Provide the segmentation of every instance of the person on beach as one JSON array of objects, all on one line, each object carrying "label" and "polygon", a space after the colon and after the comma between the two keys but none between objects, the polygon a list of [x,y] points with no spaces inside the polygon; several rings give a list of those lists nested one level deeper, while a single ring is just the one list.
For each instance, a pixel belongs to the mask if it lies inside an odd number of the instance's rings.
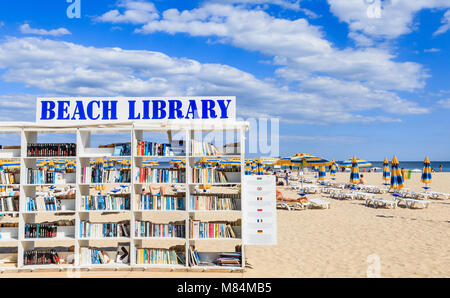
[{"label": "person on beach", "polygon": [[366,179],[365,181],[364,175],[361,174],[360,177],[360,184],[366,185]]},{"label": "person on beach", "polygon": [[147,192],[144,188],[143,193],[144,195],[148,194],[151,195],[155,195],[159,194],[162,196],[164,196],[166,193],[166,185],[151,185],[150,184],[149,189]]},{"label": "person on beach", "polygon": [[286,185],[285,183],[286,186],[290,184],[288,184],[289,182],[289,174],[286,170],[285,172],[285,179]]},{"label": "person on beach", "polygon": [[438,167],[440,168],[440,172],[443,172],[443,168],[442,164]]},{"label": "person on beach", "polygon": [[284,197],[282,193],[280,191],[276,190],[276,197],[277,201],[295,202],[301,202],[301,200],[306,200],[306,198],[304,197],[294,198],[290,198]]}]

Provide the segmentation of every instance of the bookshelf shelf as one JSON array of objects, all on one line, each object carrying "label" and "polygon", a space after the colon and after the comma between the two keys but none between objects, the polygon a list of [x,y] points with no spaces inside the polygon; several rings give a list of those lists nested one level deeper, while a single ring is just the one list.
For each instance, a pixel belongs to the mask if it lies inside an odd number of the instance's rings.
[{"label": "bookshelf shelf", "polygon": [[[189,220],[198,216],[208,216],[213,222],[225,218],[241,218],[242,210],[189,210],[191,195],[210,195],[209,193],[198,193],[198,188],[206,183],[193,183],[192,170],[198,161],[204,158],[239,161],[240,171],[228,176],[228,182],[207,184],[216,189],[211,195],[221,194],[221,188],[227,188],[233,192],[242,187],[241,183],[243,176],[245,146],[237,146],[239,155],[232,151],[224,151],[219,154],[199,154],[191,151],[191,139],[199,142],[196,134],[232,130],[238,134],[240,144],[244,143],[246,130],[249,125],[244,122],[234,122],[228,127],[205,124],[199,125],[188,122],[177,122],[146,125],[133,123],[108,127],[95,125],[63,128],[56,127],[22,126],[8,132],[16,134],[20,140],[20,149],[0,150],[0,159],[9,158],[17,159],[21,166],[16,175],[18,183],[1,185],[13,188],[20,193],[18,211],[0,211],[0,215],[6,215],[18,218],[17,235],[0,239],[2,246],[9,245],[17,250],[17,264],[9,265],[0,263],[0,270],[65,270],[73,268],[92,269],[127,269],[202,270],[237,271],[245,269],[244,245],[241,238],[211,238],[189,239]],[[136,259],[136,249],[157,249],[176,250],[187,261],[188,247],[203,244],[216,247],[217,251],[230,251],[230,246],[240,247],[238,251],[242,252],[242,267],[204,266],[194,266],[190,264],[137,264]],[[83,170],[98,159],[109,160],[121,160],[128,163],[131,182],[82,183]],[[183,183],[152,183],[136,181],[137,169],[144,167],[147,160],[154,160],[161,169],[173,168],[172,160],[179,162],[183,171]],[[167,186],[170,190],[166,197],[183,198],[182,210],[154,210],[138,209],[141,193],[150,185],[159,187]],[[125,263],[89,264],[81,264],[81,248],[103,249],[102,247],[119,250],[122,245],[127,249],[129,262]],[[161,224],[180,222],[185,226],[185,237],[137,237],[135,233],[137,220]],[[97,224],[127,222],[130,237],[80,237],[81,222],[89,222]],[[54,238],[25,238],[25,225],[36,223],[54,223],[60,220],[69,220],[74,222],[74,226],[63,226],[70,230]],[[129,210],[84,210],[85,196],[96,196],[129,197]],[[63,162],[72,166],[70,171],[63,170],[62,182],[39,184],[26,182],[45,181],[50,180],[28,180],[28,170],[42,170],[42,162],[48,167],[52,162],[58,165],[58,170]],[[30,251],[45,251],[56,248],[62,259],[73,256],[73,263],[69,262],[61,264],[26,264],[24,257]],[[137,151],[142,141],[158,144],[176,144],[171,155],[146,155]],[[28,156],[39,152],[44,144],[59,148],[62,144],[76,144],[76,154],[53,156]],[[35,207],[29,207],[28,202],[50,196],[65,210],[45,210],[46,204]],[[113,143],[130,144],[132,153],[120,157],[110,145],[97,148],[99,144]],[[58,192],[68,194],[59,196],[52,194]],[[162,141],[161,135],[167,135],[166,141]],[[97,190],[99,185],[104,186],[103,190]],[[0,128],[0,134],[8,131]],[[122,190],[119,186],[126,188],[126,194]],[[213,146],[215,151],[220,147]],[[4,198],[12,197],[5,194]]]}]

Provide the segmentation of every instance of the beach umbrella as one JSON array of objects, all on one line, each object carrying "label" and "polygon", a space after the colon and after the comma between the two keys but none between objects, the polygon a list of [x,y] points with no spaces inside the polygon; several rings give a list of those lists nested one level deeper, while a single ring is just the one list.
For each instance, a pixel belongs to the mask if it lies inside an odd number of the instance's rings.
[{"label": "beach umbrella", "polygon": [[391,162],[391,182],[390,184],[391,188],[398,189],[400,189],[404,187],[404,180],[401,171],[399,167],[399,163],[396,157],[397,156],[394,156]]},{"label": "beach umbrella", "polygon": [[421,182],[425,184],[425,189],[429,189],[428,184],[432,182],[431,167],[431,163],[428,157],[426,157],[424,161],[424,166],[422,171]]},{"label": "beach umbrella", "polygon": [[358,163],[358,159],[355,157],[353,157],[352,161],[352,165],[350,177],[350,183],[357,184],[360,182],[359,170]]},{"label": "beach umbrella", "polygon": [[251,161],[247,160],[245,166],[245,175],[250,175],[252,174],[250,162]]},{"label": "beach umbrella", "polygon": [[318,172],[319,170],[318,175],[318,180],[322,181],[326,179],[326,171],[325,166],[320,166]]},{"label": "beach umbrella", "polygon": [[330,176],[334,177],[331,179],[335,180],[334,176],[335,177],[337,173],[337,166],[334,160],[331,162],[333,162],[331,166],[330,172]]},{"label": "beach umbrella", "polygon": [[339,167],[343,167],[348,168],[353,167],[355,161],[356,159],[356,164],[358,168],[365,167],[369,167],[373,165],[369,162],[364,160],[358,159],[355,158],[357,157],[353,157],[353,158],[340,163],[339,166]]},{"label": "beach umbrella", "polygon": [[280,159],[275,162],[275,165],[286,166],[295,166],[292,162],[290,157],[285,157]]},{"label": "beach umbrella", "polygon": [[389,162],[387,158],[385,158],[383,164],[383,177],[382,179],[386,182],[383,184],[388,185],[387,181],[391,180],[390,179],[391,173],[390,174]]}]

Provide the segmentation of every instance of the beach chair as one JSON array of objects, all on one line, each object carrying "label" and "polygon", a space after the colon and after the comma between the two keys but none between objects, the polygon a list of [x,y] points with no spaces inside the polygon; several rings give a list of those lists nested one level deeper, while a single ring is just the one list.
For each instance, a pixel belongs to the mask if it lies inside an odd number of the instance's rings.
[{"label": "beach chair", "polygon": [[286,200],[277,200],[277,207],[278,209],[295,210],[304,210],[307,206],[309,204],[302,203],[302,202]]},{"label": "beach chair", "polygon": [[419,206],[421,206],[423,208],[428,208],[431,202],[432,201],[422,200],[413,199],[405,198],[396,198],[397,204],[398,207],[399,203],[404,203],[406,208],[412,209],[410,208],[416,208]]},{"label": "beach chair", "polygon": [[450,194],[446,193],[438,192],[431,191],[433,192],[429,192],[426,194],[428,194],[430,198],[435,199],[448,199],[450,198]]},{"label": "beach chair", "polygon": [[312,198],[308,200],[310,203],[311,204],[310,207],[318,207],[324,209],[329,209],[330,207],[330,203],[327,201],[317,198]]},{"label": "beach chair", "polygon": [[371,204],[376,210],[378,207],[391,208],[395,209],[397,206],[397,201],[395,200],[388,200],[380,198],[374,198],[370,197],[372,198],[366,198],[365,202],[365,206],[370,207]]}]

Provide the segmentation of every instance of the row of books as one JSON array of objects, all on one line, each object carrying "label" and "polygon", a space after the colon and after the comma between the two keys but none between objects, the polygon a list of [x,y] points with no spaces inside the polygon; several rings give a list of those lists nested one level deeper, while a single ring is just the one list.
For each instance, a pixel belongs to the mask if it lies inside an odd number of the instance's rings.
[{"label": "row of books", "polygon": [[206,142],[201,142],[194,139],[192,140],[191,141],[191,155],[196,156],[220,156],[221,154],[217,147],[216,146]]},{"label": "row of books", "polygon": [[81,265],[102,264],[106,264],[111,263],[111,259],[105,251],[103,250],[98,249],[94,248],[93,248],[84,247],[80,248],[80,263]]},{"label": "row of books", "polygon": [[164,196],[158,195],[146,195],[142,194],[137,202],[137,209],[140,210],[185,210],[185,203],[184,205],[185,198],[183,197]]},{"label": "row of books", "polygon": [[59,157],[66,156],[76,156],[76,144],[72,143],[63,143],[59,144],[55,143],[49,143],[35,144],[31,143],[27,145],[27,157],[50,157],[55,156]]},{"label": "row of books", "polygon": [[27,183],[30,184],[53,184],[58,182],[58,181],[62,182],[64,178],[64,173],[45,170],[33,169],[28,169]]},{"label": "row of books", "polygon": [[34,198],[28,197],[26,199],[26,210],[29,211],[57,211],[61,210],[61,201],[55,197],[38,197]]},{"label": "row of books", "polygon": [[144,141],[138,141],[137,144],[137,156],[172,156],[174,155],[172,150],[171,149],[171,144],[161,144],[152,142]]},{"label": "row of books", "polygon": [[19,210],[19,198],[15,197],[2,197],[4,198],[0,198],[0,212],[18,212]]},{"label": "row of books", "polygon": [[130,210],[130,197],[106,195],[90,196],[82,196],[81,205],[81,210],[98,210],[111,211]]},{"label": "row of books", "polygon": [[81,238],[98,238],[121,237],[130,237],[129,229],[129,225],[127,222],[111,223],[92,223],[84,221],[80,221],[80,234]]},{"label": "row of books", "polygon": [[52,249],[48,250],[35,250],[25,251],[24,254],[24,265],[32,265],[53,264],[58,264],[60,259],[59,258],[58,254],[55,249]]},{"label": "row of books", "polygon": [[48,223],[47,222],[43,223],[31,223],[25,224],[25,229],[24,238],[53,238],[57,237],[57,228],[63,226],[67,226],[74,227],[76,221],[72,220],[59,220],[59,221]]},{"label": "row of books", "polygon": [[192,170],[192,175],[193,183],[202,183],[206,184],[217,183],[227,183],[228,181],[227,177],[224,171],[215,169],[213,168],[195,168],[193,169]]},{"label": "row of books", "polygon": [[191,195],[190,206],[191,210],[237,210],[236,199],[232,198],[228,198],[215,196],[207,196],[203,195],[201,196]]},{"label": "row of books", "polygon": [[136,237],[170,237],[185,238],[185,223],[183,223],[156,224],[151,222],[145,221],[135,221],[135,233]]},{"label": "row of books", "polygon": [[232,227],[230,223],[208,222],[203,222],[196,220],[189,220],[189,239],[212,238],[236,238],[236,234]]},{"label": "row of books", "polygon": [[6,184],[6,185],[10,184],[14,184],[18,182],[15,178],[14,173],[8,172],[3,170],[1,171],[0,172],[0,184]]},{"label": "row of books", "polygon": [[95,167],[84,167],[82,170],[82,183],[127,183],[131,182],[130,170],[119,170],[115,169],[113,170],[108,170]]},{"label": "row of books", "polygon": [[25,233],[24,237],[27,238],[56,238],[57,236],[57,225],[55,224],[26,224],[25,227]]},{"label": "row of books", "polygon": [[173,249],[166,249],[144,248],[136,248],[136,264],[148,264],[169,265],[173,265],[184,264],[183,253],[177,251]]},{"label": "row of books", "polygon": [[139,168],[137,170],[136,181],[140,183],[185,183],[185,170],[175,169],[151,168]]}]

